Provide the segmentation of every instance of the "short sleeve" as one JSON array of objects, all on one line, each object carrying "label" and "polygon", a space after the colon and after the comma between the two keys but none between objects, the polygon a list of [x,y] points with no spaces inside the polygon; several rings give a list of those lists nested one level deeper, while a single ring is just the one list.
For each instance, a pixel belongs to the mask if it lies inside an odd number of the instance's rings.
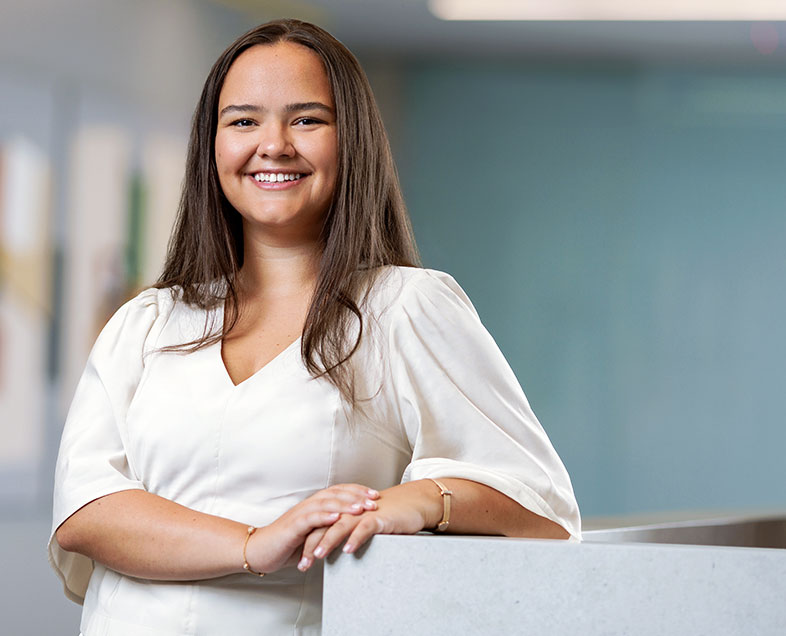
[{"label": "short sleeve", "polygon": [[391,381],[399,413],[414,453],[401,481],[426,478],[455,477],[483,483],[510,497],[529,510],[562,526],[577,540],[581,536],[579,511],[567,471],[533,412],[513,372],[491,336],[484,327],[466,294],[449,275],[431,270],[422,270],[405,284],[398,299],[391,308],[389,343]]},{"label": "short sleeve", "polygon": [[93,561],[84,555],[63,550],[53,534],[67,518],[89,502],[111,493],[144,487],[136,475],[127,455],[124,423],[125,415],[143,373],[145,352],[152,348],[162,303],[171,298],[169,290],[150,289],[143,292],[118,310],[101,332],[91,352],[75,393],[64,427],[55,473],[52,528],[48,547],[50,563],[63,581],[66,595],[77,603],[82,602],[93,567]]}]

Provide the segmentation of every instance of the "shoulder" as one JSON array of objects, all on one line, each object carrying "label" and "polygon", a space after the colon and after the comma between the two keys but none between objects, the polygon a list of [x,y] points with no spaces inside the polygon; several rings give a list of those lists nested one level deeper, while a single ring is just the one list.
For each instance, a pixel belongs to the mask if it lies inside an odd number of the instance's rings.
[{"label": "shoulder", "polygon": [[114,314],[107,323],[107,328],[114,323],[125,323],[130,320],[134,322],[145,321],[154,321],[161,317],[170,314],[181,293],[177,288],[149,288],[142,291],[122,305]]},{"label": "shoulder", "polygon": [[435,316],[457,312],[470,314],[477,319],[477,313],[468,296],[452,276],[448,273],[432,269],[409,267],[388,266],[380,269],[375,278],[368,296],[368,308],[375,317],[381,318],[388,313],[392,319],[402,313],[413,315],[430,314]]},{"label": "shoulder", "polygon": [[119,346],[129,346],[136,348],[149,349],[171,314],[179,298],[179,291],[175,288],[148,288],[123,304],[112,316],[102,330],[96,342],[94,354],[104,350],[114,350]]}]

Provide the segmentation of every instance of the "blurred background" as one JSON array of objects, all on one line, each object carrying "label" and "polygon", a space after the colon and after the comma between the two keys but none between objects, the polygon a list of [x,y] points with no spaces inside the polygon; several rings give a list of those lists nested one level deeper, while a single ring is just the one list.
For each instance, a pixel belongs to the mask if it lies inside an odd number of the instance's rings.
[{"label": "blurred background", "polygon": [[262,0],[0,0],[0,554],[7,581],[0,608],[9,635],[77,634],[79,607],[66,600],[46,560],[54,460],[67,406],[97,331],[124,299],[156,278],[178,202],[190,118],[206,74],[218,54],[241,33],[261,22],[281,16],[299,17],[324,26],[357,53],[373,84],[387,125],[425,265],[448,271],[463,285],[506,356],[570,472],[584,517],[723,510],[784,509],[786,286],[786,22],[773,12],[731,21],[670,21],[566,20],[558,14],[538,21],[444,20],[446,2],[365,0],[266,1]]}]

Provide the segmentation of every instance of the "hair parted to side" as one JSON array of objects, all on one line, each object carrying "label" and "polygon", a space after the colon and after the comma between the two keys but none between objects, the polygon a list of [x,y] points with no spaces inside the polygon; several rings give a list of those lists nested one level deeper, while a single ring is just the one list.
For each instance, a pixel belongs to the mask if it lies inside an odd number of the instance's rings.
[{"label": "hair parted to side", "polygon": [[370,85],[356,58],[345,46],[320,27],[290,18],[262,24],[243,35],[221,54],[208,75],[192,121],[183,186],[177,219],[169,243],[165,267],[155,286],[159,288],[179,288],[181,301],[207,310],[225,302],[227,321],[222,327],[206,323],[203,337],[175,349],[196,350],[221,340],[236,323],[242,310],[237,287],[238,274],[243,262],[243,233],[241,216],[226,199],[220,187],[215,159],[215,140],[220,92],[230,67],[241,53],[253,46],[289,42],[308,47],[321,58],[331,87],[337,119],[338,167],[335,189],[322,232],[323,249],[316,288],[305,323],[300,352],[305,365],[313,377],[326,376],[352,405],[357,404],[351,374],[345,363],[358,347],[364,326],[360,307],[373,283],[373,268],[386,265],[419,266],[419,258],[384,127]]}]

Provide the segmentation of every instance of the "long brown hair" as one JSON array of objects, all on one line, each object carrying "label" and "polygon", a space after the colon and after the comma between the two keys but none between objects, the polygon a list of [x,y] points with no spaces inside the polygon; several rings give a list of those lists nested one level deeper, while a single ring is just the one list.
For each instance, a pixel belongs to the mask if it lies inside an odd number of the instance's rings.
[{"label": "long brown hair", "polygon": [[207,310],[225,302],[228,318],[221,328],[206,321],[203,337],[175,348],[195,350],[221,340],[236,325],[240,311],[237,282],[243,262],[243,233],[240,214],[232,207],[221,190],[216,169],[214,144],[217,125],[219,95],[229,68],[238,56],[250,47],[286,41],[308,47],[321,58],[329,81],[337,115],[338,168],[335,189],[322,234],[323,248],[315,292],[305,322],[301,346],[302,360],[313,377],[326,376],[353,406],[356,401],[351,373],[345,363],[357,348],[365,326],[360,308],[372,287],[374,268],[386,265],[419,266],[419,258],[384,127],[370,85],[356,58],[345,46],[321,28],[300,20],[285,19],[266,23],[247,32],[226,49],[213,66],[207,78],[192,121],[183,188],[177,218],[170,241],[164,269],[155,287],[177,289],[181,301]]}]

